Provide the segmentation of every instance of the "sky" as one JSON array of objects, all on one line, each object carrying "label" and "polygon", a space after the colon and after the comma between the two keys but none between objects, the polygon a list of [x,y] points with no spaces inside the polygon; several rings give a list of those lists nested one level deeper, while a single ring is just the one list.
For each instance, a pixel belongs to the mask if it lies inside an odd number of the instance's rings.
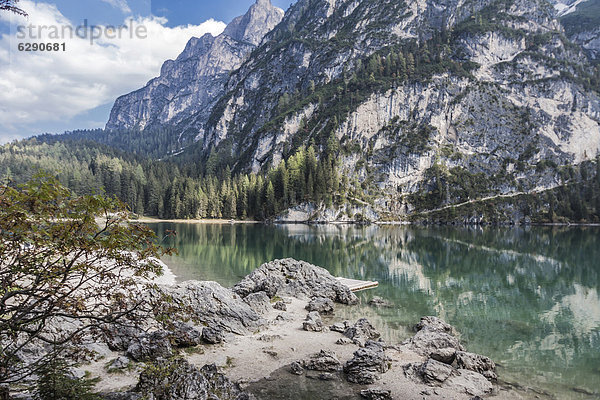
[{"label": "sky", "polygon": [[[168,59],[174,59],[182,51],[190,37],[208,34],[218,35],[233,18],[246,12],[255,0],[50,0],[44,1],[22,0],[17,4],[30,15],[26,18],[4,12],[0,13],[0,144],[42,133],[58,133],[78,129],[104,128],[113,103],[117,97],[142,87],[151,79],[159,74],[162,63]],[[20,51],[19,45],[47,43],[61,43],[57,51]],[[294,0],[272,0],[273,4],[286,10]]]}]

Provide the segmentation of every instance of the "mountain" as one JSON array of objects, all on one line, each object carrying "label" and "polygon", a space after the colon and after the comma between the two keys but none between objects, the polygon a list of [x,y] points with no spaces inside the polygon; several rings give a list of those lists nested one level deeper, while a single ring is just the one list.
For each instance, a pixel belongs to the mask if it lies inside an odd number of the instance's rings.
[{"label": "mountain", "polygon": [[[168,60],[162,66],[160,76],[151,80],[145,87],[118,98],[113,106],[107,126],[107,130],[139,130],[176,125],[180,127],[179,138],[180,143],[190,142],[202,132],[203,126],[202,121],[209,113],[214,103],[222,94],[230,72],[239,67],[251,51],[258,46],[265,34],[274,28],[283,18],[284,11],[271,5],[270,0],[258,0],[246,14],[235,19],[228,25],[222,34],[216,37],[207,34],[199,38],[194,37],[190,39],[182,53],[174,60]],[[188,118],[196,115],[195,124],[188,124]]]},{"label": "mountain", "polygon": [[[161,75],[144,88],[116,100],[102,144],[178,141],[177,153],[170,144],[170,160],[185,165],[198,164],[197,170],[208,175],[231,169],[235,173],[252,173],[267,177],[262,196],[276,202],[275,210],[296,206],[290,213],[307,219],[338,218],[340,208],[350,213],[347,204],[363,204],[362,216],[397,219],[410,215],[438,215],[438,211],[466,210],[467,216],[484,213],[500,220],[517,220],[534,212],[552,216],[555,192],[567,188],[559,197],[569,204],[561,215],[580,215],[581,204],[592,204],[599,195],[591,189],[581,201],[570,191],[574,184],[586,186],[593,177],[600,149],[600,71],[590,47],[578,41],[575,25],[567,19],[598,0],[566,5],[575,11],[559,15],[557,4],[542,0],[299,0],[283,15],[266,0],[258,1],[245,16],[235,19],[220,37],[193,38],[177,60],[166,62]],[[502,203],[502,210],[474,205]],[[306,173],[300,181],[293,179],[299,168]],[[578,32],[590,32],[597,27],[591,23]],[[288,181],[302,186],[288,192]]]},{"label": "mountain", "polygon": [[566,34],[570,39],[584,48],[592,60],[600,60],[600,0],[576,0],[567,8],[558,7],[561,23],[564,25]]},{"label": "mountain", "polygon": [[443,1],[408,1],[299,0],[288,12],[281,23],[267,35],[264,42],[240,68],[233,72],[227,84],[226,94],[215,106],[205,128],[204,148],[226,144],[236,156],[236,168],[257,171],[277,164],[299,146],[314,142],[322,152],[333,135],[340,144],[339,160],[343,174],[357,179],[361,186],[404,212],[463,202],[475,198],[551,188],[562,183],[557,166],[576,164],[596,157],[600,148],[600,98],[598,94],[598,70],[592,66],[581,48],[567,39],[550,3],[541,0]]}]

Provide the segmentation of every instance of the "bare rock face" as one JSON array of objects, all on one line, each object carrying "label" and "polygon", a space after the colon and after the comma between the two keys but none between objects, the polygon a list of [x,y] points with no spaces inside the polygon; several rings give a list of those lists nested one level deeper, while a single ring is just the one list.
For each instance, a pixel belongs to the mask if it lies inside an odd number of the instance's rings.
[{"label": "bare rock face", "polygon": [[322,314],[333,314],[334,310],[334,304],[332,300],[328,298],[321,297],[317,297],[312,299],[305,308],[309,311],[316,311]]},{"label": "bare rock face", "polygon": [[359,349],[354,353],[354,357],[345,364],[344,371],[346,374],[346,379],[350,382],[361,384],[373,384],[378,379],[380,374],[386,372],[389,368],[388,360],[381,344],[377,342],[369,341],[365,347]]},{"label": "bare rock face", "polygon": [[[160,76],[152,80],[143,88],[118,98],[113,107],[106,128],[111,130],[132,129],[144,129],[150,127],[183,124],[181,131],[187,144],[202,138],[203,124],[218,99],[224,92],[224,87],[231,71],[237,69],[267,33],[273,29],[283,18],[284,11],[274,6],[267,0],[258,0],[245,15],[236,18],[230,23],[222,34],[216,37],[207,34],[199,38],[194,37],[190,39],[182,53],[174,60],[168,60],[162,66]],[[190,122],[190,115],[198,116],[196,120]]]},{"label": "bare rock face", "polygon": [[189,317],[199,324],[216,328],[225,332],[231,332],[237,334],[245,334],[256,331],[260,327],[267,323],[250,305],[229,289],[223,287],[216,282],[194,281],[187,281],[176,286],[160,287],[162,291],[176,302],[189,311]]},{"label": "bare rock face", "polygon": [[174,360],[160,360],[155,363],[153,368],[145,370],[141,375],[135,392],[142,394],[144,398],[159,400],[205,400],[209,399],[230,400],[245,400],[251,398],[242,391],[238,385],[231,382],[222,374],[218,372],[215,365],[206,365],[199,369],[181,358]]},{"label": "bare rock face", "polygon": [[234,286],[233,291],[243,297],[255,292],[264,291],[271,298],[276,295],[303,298],[324,297],[343,304],[357,304],[358,298],[348,288],[339,282],[325,269],[306,262],[292,259],[284,259],[270,262],[262,265],[245,278],[241,282]]}]

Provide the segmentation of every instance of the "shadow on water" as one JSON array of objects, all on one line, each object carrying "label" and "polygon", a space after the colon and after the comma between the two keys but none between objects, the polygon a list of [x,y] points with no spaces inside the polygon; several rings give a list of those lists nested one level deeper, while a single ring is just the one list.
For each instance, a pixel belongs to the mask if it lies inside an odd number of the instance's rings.
[{"label": "shadow on water", "polygon": [[[366,316],[375,323],[388,341],[399,341],[411,335],[410,327],[423,315],[438,315],[455,326],[469,350],[489,355],[501,365],[500,372],[505,381],[524,381],[563,398],[582,399],[595,398],[600,388],[600,227],[534,227],[526,229],[430,228],[387,226],[291,225],[250,225],[170,224],[151,224],[160,236],[169,228],[179,232],[170,244],[178,248],[179,256],[165,259],[180,280],[191,279],[214,280],[230,287],[262,263],[278,258],[293,257],[325,267],[335,276],[380,281],[380,287],[361,293],[362,306],[341,309],[340,313],[350,319]],[[372,308],[366,304],[373,295],[384,297],[394,304],[389,308]]]}]

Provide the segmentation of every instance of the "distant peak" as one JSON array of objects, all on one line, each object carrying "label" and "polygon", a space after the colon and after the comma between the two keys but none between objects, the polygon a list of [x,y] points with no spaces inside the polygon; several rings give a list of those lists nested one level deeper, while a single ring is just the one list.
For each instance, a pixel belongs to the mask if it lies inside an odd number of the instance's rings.
[{"label": "distant peak", "polygon": [[237,40],[250,43],[254,45],[258,45],[264,36],[278,24],[283,19],[284,11],[272,5],[270,0],[256,0],[255,4],[253,4],[245,15],[235,18],[226,28],[223,33]]},{"label": "distant peak", "polygon": [[256,0],[255,6],[256,5],[262,7],[272,7],[271,1],[269,0]]}]

